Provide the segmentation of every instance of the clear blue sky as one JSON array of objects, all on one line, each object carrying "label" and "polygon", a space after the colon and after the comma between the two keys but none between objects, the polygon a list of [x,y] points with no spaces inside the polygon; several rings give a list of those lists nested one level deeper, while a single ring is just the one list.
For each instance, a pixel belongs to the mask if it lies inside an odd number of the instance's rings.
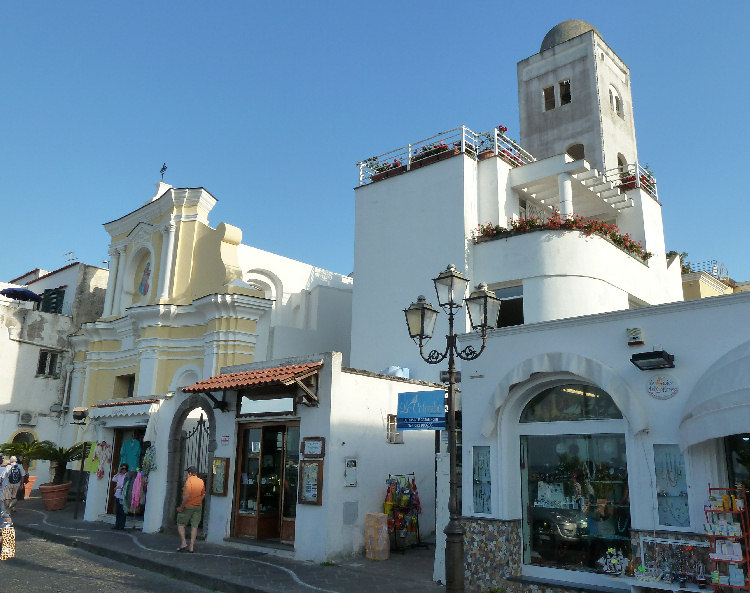
[{"label": "clear blue sky", "polygon": [[54,269],[66,264],[65,252],[72,251],[82,262],[98,265],[107,257],[108,236],[101,225],[141,206],[153,193],[163,161],[169,166],[164,180],[176,187],[204,186],[220,200],[209,219],[213,227],[223,221],[241,227],[245,243],[344,274],[352,272],[355,162],[463,124],[481,132],[501,123],[518,139],[516,62],[536,53],[546,32],[560,21],[575,17],[590,22],[631,69],[639,158],[655,172],[663,205],[667,249],[689,252],[691,262],[718,259],[736,280],[750,280],[747,222],[750,218],[750,198],[746,185],[749,127],[748,34],[750,3],[662,2],[373,2],[272,2],[167,0],[156,2],[5,2],[1,4],[0,171],[2,175],[3,250],[0,259],[0,280],[7,281],[35,267]]}]

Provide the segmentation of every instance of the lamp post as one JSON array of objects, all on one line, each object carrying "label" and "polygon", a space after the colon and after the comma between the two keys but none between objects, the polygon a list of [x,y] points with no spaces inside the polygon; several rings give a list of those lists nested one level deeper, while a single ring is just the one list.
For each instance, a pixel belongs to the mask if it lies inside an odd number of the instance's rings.
[{"label": "lamp post", "polygon": [[[455,356],[467,361],[477,359],[486,348],[487,329],[495,327],[499,314],[500,302],[483,282],[468,298],[464,298],[469,281],[453,265],[449,265],[437,278],[433,279],[439,305],[448,315],[449,328],[444,351],[432,350],[425,356],[424,345],[431,339],[439,312],[422,295],[404,311],[410,336],[419,347],[420,356],[429,364],[439,364],[448,358],[447,425],[449,436],[449,460],[450,464],[449,485],[449,521],[444,530],[446,537],[445,564],[446,576],[446,588],[447,592],[464,591],[464,530],[459,520],[457,489],[457,473],[455,397],[455,385],[456,381]],[[454,319],[457,312],[462,306],[462,301],[466,301],[472,330],[481,331],[482,345],[478,352],[471,344],[459,350],[454,329]]]}]

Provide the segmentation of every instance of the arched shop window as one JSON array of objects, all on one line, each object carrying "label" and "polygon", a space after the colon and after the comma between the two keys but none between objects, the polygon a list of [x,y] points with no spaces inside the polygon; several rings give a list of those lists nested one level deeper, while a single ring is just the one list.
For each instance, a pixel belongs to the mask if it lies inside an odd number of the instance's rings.
[{"label": "arched shop window", "polygon": [[621,551],[625,558],[630,557],[630,513],[624,428],[626,423],[610,395],[594,386],[568,383],[548,388],[532,398],[520,415],[521,486],[523,514],[524,564],[596,572],[601,572],[608,550]]}]

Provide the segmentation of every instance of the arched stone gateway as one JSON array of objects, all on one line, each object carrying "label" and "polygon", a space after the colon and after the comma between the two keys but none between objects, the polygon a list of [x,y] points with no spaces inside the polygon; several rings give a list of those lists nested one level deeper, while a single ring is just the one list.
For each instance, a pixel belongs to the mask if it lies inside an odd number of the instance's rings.
[{"label": "arched stone gateway", "polygon": [[[198,409],[203,413],[208,429],[208,445],[206,451],[205,468],[211,468],[213,453],[217,448],[216,433],[216,417],[210,401],[201,394],[187,395],[175,412],[170,429],[168,445],[168,457],[166,477],[166,493],[164,499],[164,505],[162,523],[163,529],[174,529],[176,523],[175,506],[185,481],[185,467],[183,467],[184,451],[183,429],[186,420],[192,411]],[[204,503],[203,526],[201,535],[205,535],[209,522],[210,510],[209,497],[207,495]],[[211,484],[206,483],[207,494]]]}]

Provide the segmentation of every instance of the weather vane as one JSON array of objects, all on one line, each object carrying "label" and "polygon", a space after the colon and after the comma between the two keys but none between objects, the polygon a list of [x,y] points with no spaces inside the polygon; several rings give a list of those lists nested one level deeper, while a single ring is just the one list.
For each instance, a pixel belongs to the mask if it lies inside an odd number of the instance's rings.
[{"label": "weather vane", "polygon": [[161,175],[162,182],[163,182],[164,176],[165,171],[166,173],[167,168],[166,163],[163,163],[163,164],[160,171]]}]

